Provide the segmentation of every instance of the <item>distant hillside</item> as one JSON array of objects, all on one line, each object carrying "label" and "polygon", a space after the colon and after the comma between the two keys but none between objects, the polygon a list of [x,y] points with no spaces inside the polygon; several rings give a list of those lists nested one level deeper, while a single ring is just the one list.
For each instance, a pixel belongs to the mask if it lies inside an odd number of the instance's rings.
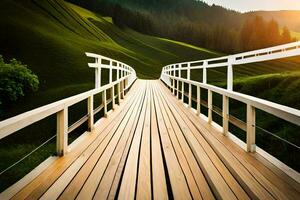
[{"label": "distant hillside", "polygon": [[278,22],[280,26],[286,26],[291,30],[296,32],[300,32],[300,11],[258,11],[254,12],[251,12],[243,14],[246,16],[253,16],[258,15],[263,17],[267,20],[274,19]]},{"label": "distant hillside", "polygon": [[[270,21],[274,18],[268,18],[260,20],[256,20],[251,28],[245,32],[243,28],[249,24],[248,19],[254,20],[254,16],[260,16],[259,12],[250,13],[244,14],[215,5],[210,6],[202,1],[190,0],[67,0],[73,3],[91,10],[98,13],[112,17],[115,24],[121,28],[128,27],[139,32],[150,35],[168,38],[211,49],[228,54],[268,47],[290,42],[295,41],[290,35],[294,36],[295,34],[291,34],[289,29],[293,27],[290,22],[297,24],[298,22],[294,15],[286,24],[283,20],[278,25],[277,21]],[[245,37],[252,38],[257,41],[261,45],[250,45],[245,41]],[[261,32],[266,34],[273,33],[273,37],[263,36]],[[285,24],[288,28],[283,28]],[[286,30],[281,32],[279,30]]]}]

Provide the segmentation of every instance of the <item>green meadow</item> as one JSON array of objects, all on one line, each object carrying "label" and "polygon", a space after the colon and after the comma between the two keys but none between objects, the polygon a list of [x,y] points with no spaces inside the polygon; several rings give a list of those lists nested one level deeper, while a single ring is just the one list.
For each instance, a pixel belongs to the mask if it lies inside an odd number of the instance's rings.
[{"label": "green meadow", "polygon": [[[5,119],[35,108],[94,88],[94,70],[88,67],[87,63],[92,61],[85,56],[85,52],[92,52],[116,59],[128,64],[135,69],[139,78],[146,79],[158,79],[163,66],[172,63],[193,60],[198,60],[222,56],[224,54],[177,41],[145,35],[129,29],[121,29],[114,25],[111,18],[102,16],[98,14],[61,0],[1,0],[0,5],[0,53],[6,60],[15,58],[28,65],[33,72],[38,75],[40,83],[38,92],[29,94],[8,106],[2,108],[0,118]],[[300,109],[300,73],[300,56],[281,60],[234,67],[235,88],[240,91]],[[46,119],[0,141],[0,171],[8,167],[55,134],[55,115]],[[0,192],[22,177],[50,155],[54,154],[54,138],[43,148],[34,153],[31,157],[0,176]],[[226,69],[213,69],[208,71],[208,82],[223,87],[226,79]],[[84,103],[75,108],[71,108],[75,120],[84,114],[86,106]],[[192,79],[201,81],[202,72],[196,69],[192,74]],[[76,134],[71,136],[71,141],[76,138]],[[82,133],[84,129],[80,129],[76,131]],[[108,77],[103,77],[104,81]],[[300,143],[297,138],[296,142]]]}]

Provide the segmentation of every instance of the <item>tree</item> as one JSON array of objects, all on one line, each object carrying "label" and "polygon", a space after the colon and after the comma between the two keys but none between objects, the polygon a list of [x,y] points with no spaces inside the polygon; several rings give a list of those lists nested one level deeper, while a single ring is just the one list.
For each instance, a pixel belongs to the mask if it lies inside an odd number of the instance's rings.
[{"label": "tree", "polygon": [[241,49],[242,51],[246,51],[249,50],[251,41],[249,40],[252,38],[253,32],[253,27],[254,29],[253,25],[252,20],[251,22],[248,18],[243,25],[240,32],[240,43]]},{"label": "tree", "polygon": [[258,49],[266,47],[266,41],[268,37],[268,35],[267,30],[266,32],[267,26],[265,20],[260,16],[256,16],[254,20],[253,21],[253,27],[252,32],[253,30],[253,36],[249,39],[251,39],[250,44],[250,48],[251,50],[256,49]]},{"label": "tree", "polygon": [[292,39],[289,29],[285,26],[284,26],[282,31],[281,38],[281,43],[283,44],[288,43],[292,41]]},{"label": "tree", "polygon": [[38,89],[39,81],[37,75],[36,75],[24,65],[20,62],[15,59],[11,59],[10,63],[5,63],[3,58],[0,54],[0,104],[3,104],[11,102],[18,100],[18,98],[25,95],[25,93],[32,91],[37,91]]},{"label": "tree", "polygon": [[278,45],[280,44],[280,40],[281,36],[280,35],[280,31],[278,23],[273,19],[272,20],[268,22],[267,26],[267,30],[266,31],[268,35],[268,37],[266,39],[266,45],[269,46],[273,46]]}]

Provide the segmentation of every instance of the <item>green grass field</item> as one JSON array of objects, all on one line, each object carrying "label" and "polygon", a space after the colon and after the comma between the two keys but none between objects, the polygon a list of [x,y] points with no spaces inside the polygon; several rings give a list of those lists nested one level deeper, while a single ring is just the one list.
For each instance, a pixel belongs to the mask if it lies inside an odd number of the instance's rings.
[{"label": "green grass field", "polygon": [[[60,0],[1,0],[0,5],[0,54],[7,59],[15,58],[30,66],[31,70],[39,76],[40,82],[39,92],[27,95],[11,105],[3,108],[0,118],[4,119],[26,111],[93,88],[94,84],[94,70],[87,67],[88,57],[87,59],[84,52],[92,52],[116,59],[131,65],[136,71],[139,78],[150,79],[158,79],[163,65],[182,61],[197,60],[221,56],[222,54],[188,44],[167,39],[144,35],[128,29],[121,29],[115,26],[110,18],[101,16],[87,10]],[[0,172],[52,136],[55,132],[55,120],[52,116],[19,132],[0,141]],[[298,87],[299,81],[291,72],[300,71],[300,57],[275,61],[234,67],[235,87],[242,89],[238,84],[260,86],[271,77],[277,77],[285,71],[286,75],[275,80],[279,83],[282,79],[289,80],[291,85]],[[52,142],[13,169],[0,177],[0,191],[7,187],[30,171],[35,166],[54,152],[54,140]],[[210,83],[222,85],[226,77],[226,69],[208,70],[208,79]],[[284,89],[291,101],[286,98],[280,99],[280,103],[295,106],[295,101],[299,107],[300,95],[293,97],[288,95],[294,91],[282,86],[280,92]],[[278,101],[272,96],[276,91],[271,92],[266,88],[260,97]],[[74,117],[80,117],[84,112],[85,105],[78,106],[79,112],[74,112],[77,108],[72,108]],[[201,71],[192,71],[192,79],[201,81]],[[256,85],[257,81],[254,77],[258,78],[260,85]],[[253,90],[251,94],[257,95]]]}]

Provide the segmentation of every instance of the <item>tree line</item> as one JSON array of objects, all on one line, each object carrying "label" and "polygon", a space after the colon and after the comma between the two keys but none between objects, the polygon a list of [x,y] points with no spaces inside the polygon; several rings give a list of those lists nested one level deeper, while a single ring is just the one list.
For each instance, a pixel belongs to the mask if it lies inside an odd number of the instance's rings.
[{"label": "tree line", "polygon": [[134,11],[117,5],[112,14],[113,22],[118,26],[122,28],[127,27],[145,34],[168,38],[219,51],[225,53],[234,53],[252,50],[279,45],[295,41],[287,27],[280,28],[278,24],[275,20],[266,21],[262,17],[258,16],[245,20],[239,27],[228,27],[226,23],[223,25],[208,25],[200,21],[192,21],[185,17],[172,14],[158,14],[145,11],[143,12],[135,10]]},{"label": "tree line", "polygon": [[256,16],[251,18],[244,16],[240,13],[215,5],[209,6],[205,3],[201,1],[187,0],[124,0],[120,1],[106,0],[67,0],[100,13],[103,15],[112,17],[114,23],[121,28],[128,27],[142,33],[154,36],[163,37],[211,49],[228,54],[268,47],[291,42],[296,40],[292,37],[289,30],[286,26],[281,29],[275,20],[265,21],[262,17]]}]

